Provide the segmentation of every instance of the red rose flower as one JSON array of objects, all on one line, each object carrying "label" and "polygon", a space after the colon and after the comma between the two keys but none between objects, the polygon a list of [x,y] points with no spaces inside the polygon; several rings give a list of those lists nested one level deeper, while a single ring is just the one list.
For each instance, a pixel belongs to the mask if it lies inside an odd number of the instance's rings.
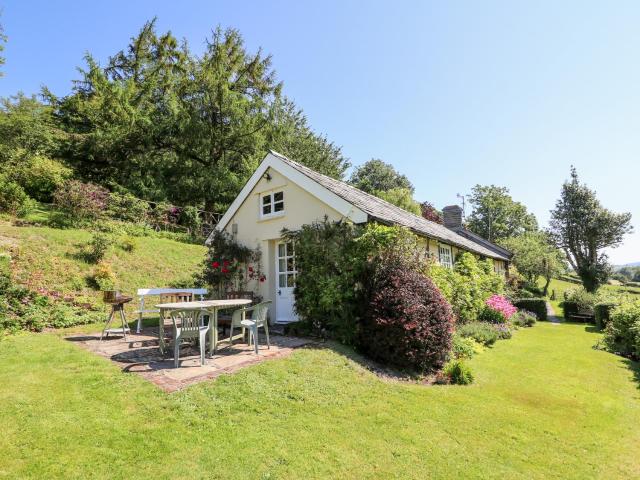
[{"label": "red rose flower", "polygon": [[223,267],[221,270],[221,272],[225,274],[230,272],[229,271],[228,269]]},{"label": "red rose flower", "polygon": [[220,265],[218,261],[214,261],[212,264],[212,267],[217,269]]},{"label": "red rose flower", "polygon": [[260,282],[264,282],[266,278],[265,276],[261,276],[260,278]]},{"label": "red rose flower", "polygon": [[223,264],[225,267],[229,265],[231,263],[227,260],[225,260],[224,259]]},{"label": "red rose flower", "polygon": [[254,271],[253,267],[249,266],[248,269],[249,272],[253,273]]}]

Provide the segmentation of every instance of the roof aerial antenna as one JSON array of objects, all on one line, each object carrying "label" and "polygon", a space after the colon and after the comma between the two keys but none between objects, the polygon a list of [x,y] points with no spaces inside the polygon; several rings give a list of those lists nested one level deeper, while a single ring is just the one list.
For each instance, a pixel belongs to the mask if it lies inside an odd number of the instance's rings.
[{"label": "roof aerial antenna", "polygon": [[462,213],[463,219],[466,219],[466,201],[465,196],[458,193],[456,194],[457,198],[461,199],[462,207]]}]

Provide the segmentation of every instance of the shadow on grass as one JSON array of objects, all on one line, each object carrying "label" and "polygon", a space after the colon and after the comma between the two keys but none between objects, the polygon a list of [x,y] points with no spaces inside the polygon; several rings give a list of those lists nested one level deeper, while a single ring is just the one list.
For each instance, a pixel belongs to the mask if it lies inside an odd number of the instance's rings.
[{"label": "shadow on grass", "polygon": [[637,385],[637,387],[640,391],[640,362],[631,360],[629,359],[624,359],[623,362],[631,371],[633,375],[634,380]]},{"label": "shadow on grass", "polygon": [[334,341],[329,340],[325,341],[315,341],[302,347],[306,349],[328,349],[354,362],[363,368],[375,374],[380,377],[399,381],[412,382],[420,381],[424,377],[414,372],[403,371],[385,366],[346,346]]}]

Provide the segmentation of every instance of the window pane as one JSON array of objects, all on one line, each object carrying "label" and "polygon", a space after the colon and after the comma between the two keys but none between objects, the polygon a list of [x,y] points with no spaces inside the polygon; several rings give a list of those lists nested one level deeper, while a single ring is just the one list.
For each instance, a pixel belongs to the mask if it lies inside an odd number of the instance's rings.
[{"label": "window pane", "polygon": [[274,210],[275,212],[279,212],[284,210],[284,203],[280,202],[281,203],[275,203],[274,206]]},{"label": "window pane", "polygon": [[285,284],[287,283],[286,274],[282,274],[280,275],[279,276],[279,286],[280,288],[284,288],[288,285]]},{"label": "window pane", "polygon": [[295,271],[294,260],[294,258],[293,257],[289,257],[288,259],[287,257],[287,271],[292,272],[290,271]]},{"label": "window pane", "polygon": [[292,256],[294,255],[294,248],[293,243],[289,242],[285,245],[287,245],[287,255]]},{"label": "window pane", "polygon": [[267,205],[263,206],[263,215],[266,215],[271,213],[271,205]]},{"label": "window pane", "polygon": [[266,195],[262,197],[262,201],[263,205],[265,205],[271,203],[271,197],[270,195]]},{"label": "window pane", "polygon": [[284,257],[285,255],[285,245],[283,244],[279,244],[278,247],[278,256],[280,257]]},{"label": "window pane", "polygon": [[288,274],[287,277],[287,286],[290,287],[294,287],[295,285],[295,275],[293,274]]},{"label": "window pane", "polygon": [[279,259],[279,272],[284,272],[286,267],[285,264],[285,259]]},{"label": "window pane", "polygon": [[274,202],[281,201],[283,201],[283,192],[277,192],[273,194],[274,200]]}]

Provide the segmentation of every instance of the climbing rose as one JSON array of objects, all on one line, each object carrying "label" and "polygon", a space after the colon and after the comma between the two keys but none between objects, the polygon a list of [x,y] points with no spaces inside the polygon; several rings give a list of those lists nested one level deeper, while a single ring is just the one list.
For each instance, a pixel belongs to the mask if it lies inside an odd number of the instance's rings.
[{"label": "climbing rose", "polygon": [[221,272],[225,274],[230,272],[229,271],[228,269],[223,267],[221,270]]},{"label": "climbing rose", "polygon": [[212,267],[217,269],[220,265],[218,261],[214,261],[212,264]]},{"label": "climbing rose", "polygon": [[503,296],[499,295],[494,295],[486,300],[485,304],[490,308],[503,314],[506,319],[508,319],[517,312],[517,308],[510,303],[508,299]]}]

